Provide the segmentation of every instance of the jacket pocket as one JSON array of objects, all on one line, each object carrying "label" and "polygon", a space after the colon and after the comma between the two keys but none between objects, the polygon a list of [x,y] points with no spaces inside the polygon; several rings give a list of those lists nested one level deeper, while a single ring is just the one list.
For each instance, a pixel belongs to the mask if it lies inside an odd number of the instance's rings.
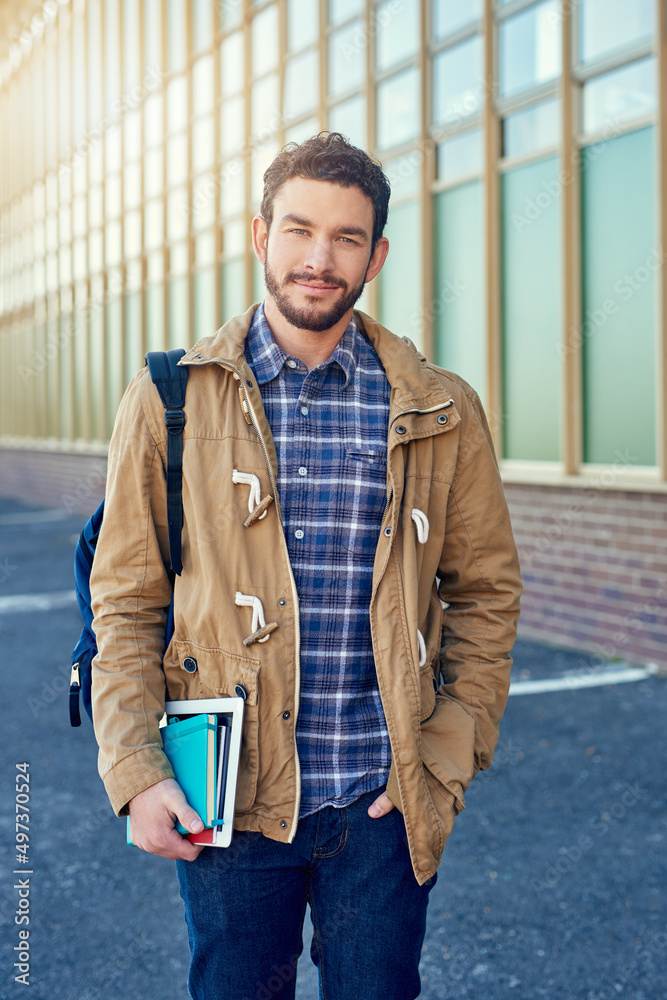
[{"label": "jacket pocket", "polygon": [[434,713],[421,725],[421,738],[422,758],[427,786],[441,820],[446,824],[465,807],[464,794],[474,774],[475,721],[471,714],[455,699],[446,695],[437,695]]},{"label": "jacket pocket", "polygon": [[176,640],[175,645],[181,670],[191,674],[192,680],[189,698],[226,697],[241,693],[241,687],[245,693],[241,750],[234,812],[246,812],[251,808],[256,796],[260,763],[259,756],[259,660],[230,653],[218,648],[203,647],[189,641]]},{"label": "jacket pocket", "polygon": [[429,663],[420,668],[420,723],[425,722],[432,714],[435,708],[436,702],[436,693],[435,680],[432,665]]}]

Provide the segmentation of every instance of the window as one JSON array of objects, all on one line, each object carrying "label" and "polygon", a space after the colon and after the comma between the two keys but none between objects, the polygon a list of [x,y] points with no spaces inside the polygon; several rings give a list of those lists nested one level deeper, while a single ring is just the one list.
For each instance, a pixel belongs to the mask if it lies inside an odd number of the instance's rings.
[{"label": "window", "polygon": [[507,116],[503,123],[503,138],[502,155],[509,158],[521,156],[558,145],[560,140],[560,101],[553,99],[532,106]]},{"label": "window", "polygon": [[653,57],[632,63],[620,69],[595,77],[583,86],[583,124],[584,132],[589,133],[604,129],[612,133],[623,123],[655,113],[657,105],[656,66]]},{"label": "window", "polygon": [[286,65],[284,113],[287,120],[297,118],[315,108],[318,103],[319,86],[318,67],[318,54],[313,50],[291,59]]},{"label": "window", "polygon": [[502,97],[507,97],[555,79],[560,72],[561,57],[559,0],[546,0],[500,22],[499,32],[500,88]]},{"label": "window", "polygon": [[296,52],[308,46],[317,42],[319,25],[319,5],[309,0],[288,0],[287,20],[288,47],[290,52]]},{"label": "window", "polygon": [[[582,149],[582,245],[583,283],[581,327],[575,332],[583,350],[584,393],[584,459],[589,462],[615,462],[618,450],[628,464],[655,465],[655,376],[656,336],[655,309],[656,275],[660,266],[655,227],[654,164],[654,129],[650,127],[609,139],[601,149],[598,143]],[[619,389],[633,401],[619,420]]]},{"label": "window", "polygon": [[579,58],[582,63],[589,63],[625,48],[651,39],[655,33],[655,0],[633,0],[629,3],[625,0],[580,0],[577,8],[578,18],[578,40]]},{"label": "window", "polygon": [[419,44],[419,3],[397,3],[393,0],[385,0],[379,4],[375,13],[376,22],[377,70],[383,72],[415,55]]},{"label": "window", "polygon": [[437,175],[439,180],[452,181],[473,174],[481,172],[483,168],[483,139],[482,132],[478,127],[455,135],[439,144],[437,151]]},{"label": "window", "polygon": [[379,84],[377,88],[377,138],[379,149],[385,149],[412,140],[419,133],[419,71],[415,68],[411,68]]},{"label": "window", "polygon": [[433,34],[436,39],[441,39],[468,26],[481,18],[483,13],[483,0],[468,0],[464,3],[459,0],[433,0],[432,8],[433,26]]},{"label": "window", "polygon": [[331,130],[340,132],[344,135],[354,144],[362,148],[366,148],[366,103],[364,97],[359,95],[332,107],[329,113],[329,126]]},{"label": "window", "polygon": [[434,120],[435,125],[452,125],[459,121],[477,113],[483,104],[484,94],[482,66],[483,51],[481,37],[475,36],[459,45],[442,51],[434,58],[433,69],[434,92],[433,96]]},{"label": "window", "polygon": [[552,157],[507,171],[502,178],[502,356],[504,458],[558,461],[560,457],[561,311],[561,233],[558,191],[559,160]]}]

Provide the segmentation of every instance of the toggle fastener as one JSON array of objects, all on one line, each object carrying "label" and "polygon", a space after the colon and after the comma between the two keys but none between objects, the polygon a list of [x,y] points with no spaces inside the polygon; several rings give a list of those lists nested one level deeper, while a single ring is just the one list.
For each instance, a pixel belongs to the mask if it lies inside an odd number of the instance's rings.
[{"label": "toggle fastener", "polygon": [[244,645],[249,646],[257,642],[263,642],[267,641],[271,633],[279,627],[277,622],[266,623],[264,613],[262,602],[258,597],[251,595],[245,595],[240,592],[236,592],[235,599],[236,606],[246,606],[252,608],[252,631],[250,635],[243,640]]},{"label": "toggle fastener", "polygon": [[248,501],[249,516],[244,522],[244,526],[249,527],[257,521],[265,517],[269,506],[273,501],[273,496],[267,495],[262,501],[261,496],[261,485],[257,475],[250,473],[244,473],[234,469],[232,475],[233,484],[242,484],[250,486],[249,500]]}]

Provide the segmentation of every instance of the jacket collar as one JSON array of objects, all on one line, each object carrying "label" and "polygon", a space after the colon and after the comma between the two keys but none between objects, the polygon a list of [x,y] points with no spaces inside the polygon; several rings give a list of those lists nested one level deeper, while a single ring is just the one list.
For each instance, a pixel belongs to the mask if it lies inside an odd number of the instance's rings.
[{"label": "jacket collar", "polygon": [[[371,317],[359,310],[354,310],[354,318],[359,330],[367,336],[382,362],[392,389],[391,409],[393,413],[411,410],[426,410],[443,405],[452,399],[451,394],[444,388],[425,358],[408,338],[401,338],[392,333]],[[186,353],[179,363],[185,365],[199,365],[219,363],[237,370],[250,371],[244,355],[245,340],[251,323],[260,304],[255,303],[244,313],[231,319],[212,336],[200,340]]]}]

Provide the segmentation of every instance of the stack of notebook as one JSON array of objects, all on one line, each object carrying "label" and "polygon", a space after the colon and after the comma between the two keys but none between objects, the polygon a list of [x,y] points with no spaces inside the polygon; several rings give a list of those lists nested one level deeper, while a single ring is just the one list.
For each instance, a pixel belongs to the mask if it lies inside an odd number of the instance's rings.
[{"label": "stack of notebook", "polygon": [[[240,752],[243,706],[243,698],[220,698],[173,702],[167,702],[161,732],[164,751],[189,804],[198,814],[206,826],[200,834],[189,833],[179,822],[177,827],[192,843],[226,847],[231,842],[236,784]],[[127,826],[127,841],[131,845],[129,816]]]}]

